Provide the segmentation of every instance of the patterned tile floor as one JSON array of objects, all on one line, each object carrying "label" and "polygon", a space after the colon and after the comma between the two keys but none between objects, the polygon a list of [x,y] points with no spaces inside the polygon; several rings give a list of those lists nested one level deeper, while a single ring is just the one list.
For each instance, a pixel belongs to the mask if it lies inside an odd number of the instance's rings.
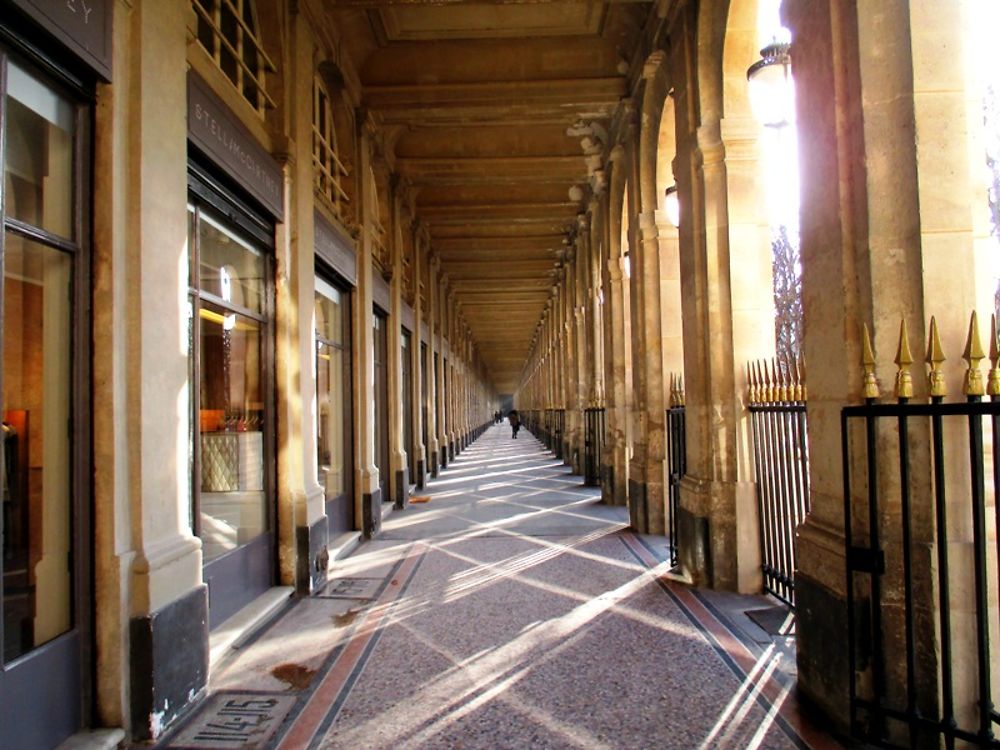
[{"label": "patterned tile floor", "polygon": [[231,654],[213,674],[210,699],[160,743],[165,748],[831,748],[841,746],[801,716],[794,698],[794,656],[792,638],[768,636],[741,613],[768,607],[767,600],[698,592],[670,578],[663,540],[628,533],[625,509],[600,506],[598,491],[586,487],[525,431],[514,442],[504,426],[491,428],[427,487],[432,500],[388,517],[381,535],[338,565],[332,584],[317,596],[298,601],[249,644]]}]

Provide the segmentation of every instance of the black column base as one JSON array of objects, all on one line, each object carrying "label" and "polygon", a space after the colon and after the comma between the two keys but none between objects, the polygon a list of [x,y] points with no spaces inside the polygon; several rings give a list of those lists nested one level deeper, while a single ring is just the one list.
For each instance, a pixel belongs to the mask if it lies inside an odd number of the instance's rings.
[{"label": "black column base", "polygon": [[396,472],[396,489],[394,505],[394,509],[403,509],[405,506],[405,502],[409,492],[409,472],[408,467]]},{"label": "black column base", "polygon": [[438,451],[431,451],[430,456],[430,472],[433,479],[439,476],[439,472],[440,466],[438,458]]},{"label": "black column base", "polygon": [[714,579],[711,550],[711,525],[709,519],[694,514],[680,506],[677,512],[678,558],[683,570],[687,572],[696,585],[711,586]]},{"label": "black column base", "polygon": [[303,526],[296,527],[296,545],[297,551],[296,574],[296,592],[304,596],[321,589],[327,582],[327,570],[329,561],[328,542],[328,522],[325,516],[309,527]]},{"label": "black column base", "polygon": [[426,483],[425,464],[424,459],[418,459],[417,464],[417,474],[415,480],[417,489],[424,489]]},{"label": "black column base", "polygon": [[628,504],[630,525],[632,529],[640,533],[648,533],[649,526],[648,519],[648,511],[646,487],[644,483],[629,478],[628,485]]},{"label": "black column base", "polygon": [[208,589],[203,583],[185,595],[151,614],[132,618],[130,622],[130,640],[129,651],[132,737],[140,741],[158,739],[175,720],[188,712],[205,694],[209,669],[208,614]]},{"label": "black column base", "polygon": [[448,455],[448,449],[446,444],[442,446],[440,453],[440,466],[442,469],[446,468],[449,462]]},{"label": "black column base", "polygon": [[371,493],[363,493],[362,498],[362,531],[364,539],[370,539],[380,531],[381,525],[381,512],[382,492],[380,487]]},{"label": "black column base", "polygon": [[[847,648],[831,648],[830,644],[848,642],[848,618],[846,601],[815,580],[797,570],[795,578],[796,618],[796,657],[798,672],[797,691],[807,710],[817,714],[843,736],[849,734],[849,708],[848,704],[850,667]],[[855,610],[856,628],[864,628],[870,615],[870,600],[861,600]]]}]

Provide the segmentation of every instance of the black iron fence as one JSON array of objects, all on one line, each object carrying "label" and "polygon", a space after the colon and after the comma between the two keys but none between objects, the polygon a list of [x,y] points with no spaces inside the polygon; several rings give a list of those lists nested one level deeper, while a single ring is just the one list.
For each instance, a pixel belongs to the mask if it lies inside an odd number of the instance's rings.
[{"label": "black iron fence", "polygon": [[668,531],[670,543],[670,564],[675,567],[678,563],[678,543],[679,539],[677,523],[680,499],[680,482],[686,472],[686,443],[684,391],[681,376],[672,374],[670,381],[670,406],[666,411],[666,452],[668,475]]},{"label": "black iron fence", "polygon": [[800,368],[797,364],[783,365],[761,361],[748,365],[748,405],[751,421],[756,488],[758,503],[762,565],[765,590],[794,607],[795,531],[809,511],[809,463],[806,412],[806,392]]},{"label": "black iron fence", "polygon": [[901,342],[895,403],[878,403],[873,358],[865,331],[866,404],[842,409],[841,421],[843,462],[850,686],[849,695],[852,734],[880,747],[1000,747],[995,733],[1000,717],[992,700],[1000,670],[994,670],[999,623],[997,567],[1000,557],[1000,352],[994,325],[989,383],[990,401],[983,401],[984,385],[977,364],[982,355],[977,334],[970,333],[964,403],[944,403],[944,382],[939,370],[942,357],[933,320],[929,348],[931,403],[910,403],[909,351]]},{"label": "black iron fence", "polygon": [[602,458],[605,440],[605,410],[601,408],[586,408],[584,412],[585,433],[584,438],[584,481],[586,486],[601,486],[601,472]]}]

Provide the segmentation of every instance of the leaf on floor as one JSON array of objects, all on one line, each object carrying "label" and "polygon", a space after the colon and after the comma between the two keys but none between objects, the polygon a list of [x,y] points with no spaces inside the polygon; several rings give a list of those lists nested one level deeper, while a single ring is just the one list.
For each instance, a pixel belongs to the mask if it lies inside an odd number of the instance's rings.
[{"label": "leaf on floor", "polygon": [[431,497],[429,496],[411,496],[409,502],[412,503],[426,503],[430,501]]}]

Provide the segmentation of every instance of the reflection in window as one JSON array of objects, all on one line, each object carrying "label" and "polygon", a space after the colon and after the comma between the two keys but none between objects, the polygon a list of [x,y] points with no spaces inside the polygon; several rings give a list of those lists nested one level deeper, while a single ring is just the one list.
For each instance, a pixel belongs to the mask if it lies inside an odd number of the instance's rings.
[{"label": "reflection in window", "polygon": [[197,389],[191,439],[191,467],[198,492],[191,510],[192,525],[203,541],[203,558],[205,563],[246,544],[269,530],[265,490],[265,429],[264,331],[266,304],[266,258],[260,249],[253,246],[201,210],[189,206],[189,244],[196,269],[190,303],[190,339],[193,355],[189,361],[189,374]]},{"label": "reflection in window", "polygon": [[4,169],[5,215],[17,219],[63,237],[73,239],[73,149],[75,129],[75,114],[71,104],[30,73],[10,63],[8,67],[8,89],[6,101],[6,143]]},{"label": "reflection in window", "polygon": [[261,327],[259,321],[204,302],[200,312],[201,349],[200,354],[201,515],[200,519],[205,561],[210,560],[249,541],[267,530],[264,488],[264,410],[261,359]]},{"label": "reflection in window", "polygon": [[318,478],[327,498],[334,498],[346,492],[345,439],[345,396],[344,301],[340,291],[320,279],[316,279],[316,353]]},{"label": "reflection in window", "polygon": [[72,626],[72,578],[67,562],[71,552],[71,510],[70,441],[65,427],[70,421],[71,387],[70,353],[72,257],[7,231],[5,238],[3,325],[3,470],[2,477],[4,661],[8,662],[68,631]]},{"label": "reflection in window", "polygon": [[201,290],[237,307],[262,314],[264,307],[265,277],[265,260],[262,253],[230,232],[202,213],[199,224],[200,256],[199,280]]}]

